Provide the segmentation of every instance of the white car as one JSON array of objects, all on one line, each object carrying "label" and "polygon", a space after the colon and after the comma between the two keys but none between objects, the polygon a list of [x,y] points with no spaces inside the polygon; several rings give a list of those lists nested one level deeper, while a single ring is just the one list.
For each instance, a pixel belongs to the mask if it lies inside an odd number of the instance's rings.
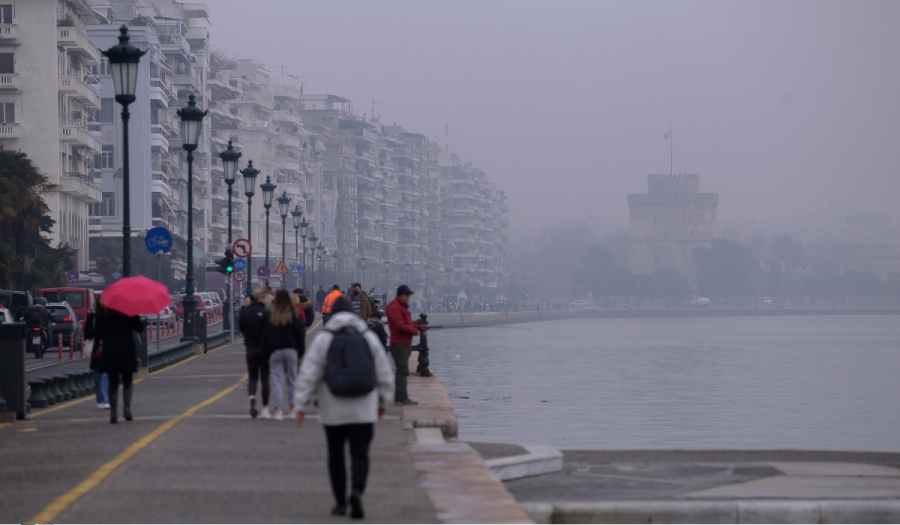
[{"label": "white car", "polygon": [[175,324],[175,310],[174,306],[167,306],[161,310],[158,318],[156,316],[144,316],[151,326],[155,326],[158,319],[160,326],[173,327]]}]

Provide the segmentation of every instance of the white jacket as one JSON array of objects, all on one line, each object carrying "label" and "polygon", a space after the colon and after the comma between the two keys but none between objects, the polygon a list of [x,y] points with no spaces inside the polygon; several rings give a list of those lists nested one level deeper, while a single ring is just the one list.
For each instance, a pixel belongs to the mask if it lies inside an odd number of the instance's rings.
[{"label": "white jacket", "polygon": [[[391,400],[394,394],[394,375],[387,360],[386,353],[376,334],[367,329],[366,323],[358,316],[350,312],[340,312],[332,316],[306,349],[296,386],[294,406],[302,412],[315,396],[318,400],[319,418],[322,425],[340,425],[356,423],[375,423],[378,417],[379,400],[382,406]],[[377,384],[376,389],[364,396],[356,397],[337,397],[331,393],[324,381],[324,376],[328,350],[333,337],[333,332],[345,327],[351,327],[362,333],[367,341],[374,360]]]}]

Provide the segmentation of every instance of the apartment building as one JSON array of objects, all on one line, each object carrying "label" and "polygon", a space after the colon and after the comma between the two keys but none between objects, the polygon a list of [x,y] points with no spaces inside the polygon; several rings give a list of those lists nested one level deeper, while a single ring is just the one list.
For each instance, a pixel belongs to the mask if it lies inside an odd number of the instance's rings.
[{"label": "apartment building", "polygon": [[88,130],[88,114],[100,106],[98,82],[91,69],[100,63],[101,56],[97,47],[86,36],[86,27],[106,21],[103,10],[94,10],[86,0],[0,0],[0,145],[3,149],[23,151],[60,191],[45,196],[54,222],[51,237],[54,243],[67,243],[74,251],[73,255],[77,268],[83,270],[88,267],[89,205],[101,202],[101,191],[90,174],[95,155],[100,154],[101,144],[96,135]]}]

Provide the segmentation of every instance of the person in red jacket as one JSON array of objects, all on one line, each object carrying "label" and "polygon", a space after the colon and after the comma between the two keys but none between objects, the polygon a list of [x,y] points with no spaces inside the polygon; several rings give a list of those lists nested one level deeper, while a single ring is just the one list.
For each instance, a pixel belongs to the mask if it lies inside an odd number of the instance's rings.
[{"label": "person in red jacket", "polygon": [[[388,306],[386,310],[390,332],[390,351],[396,366],[395,385],[395,403],[399,405],[417,405],[418,403],[409,398],[407,390],[407,380],[409,373],[408,362],[412,348],[412,337],[420,334],[420,329],[413,324],[408,305],[410,297],[414,292],[405,284],[398,287],[396,297]],[[423,326],[421,330],[426,330]]]}]

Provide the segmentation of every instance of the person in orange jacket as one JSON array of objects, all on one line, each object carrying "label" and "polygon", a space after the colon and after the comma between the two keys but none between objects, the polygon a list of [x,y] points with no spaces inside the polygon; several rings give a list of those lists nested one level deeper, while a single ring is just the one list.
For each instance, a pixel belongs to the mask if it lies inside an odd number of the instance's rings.
[{"label": "person in orange jacket", "polygon": [[325,298],[322,308],[322,312],[323,322],[327,322],[331,316],[335,301],[339,298],[344,296],[343,295],[338,284],[334,284],[332,290]]}]

